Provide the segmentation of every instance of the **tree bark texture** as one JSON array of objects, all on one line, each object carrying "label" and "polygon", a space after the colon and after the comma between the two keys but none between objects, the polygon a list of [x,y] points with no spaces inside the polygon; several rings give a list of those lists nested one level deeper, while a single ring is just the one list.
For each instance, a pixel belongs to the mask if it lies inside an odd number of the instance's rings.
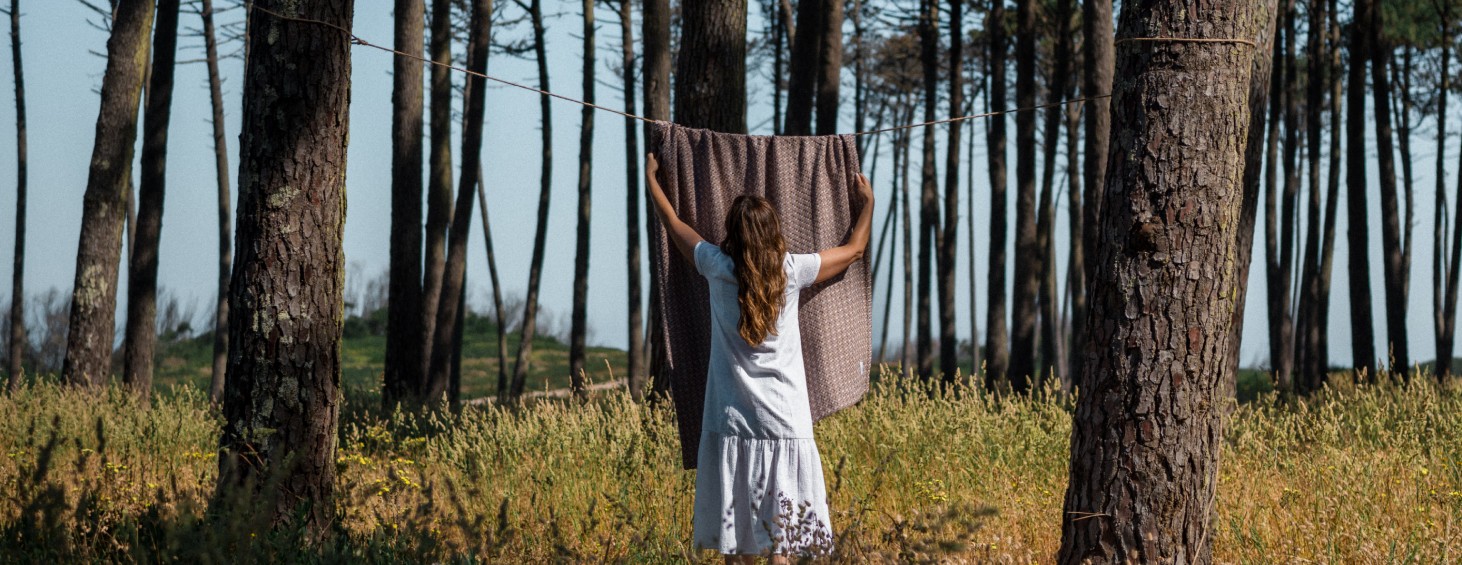
[{"label": "tree bark texture", "polygon": [[213,18],[212,0],[201,0],[201,15],[205,45],[206,63],[208,68],[211,109],[211,120],[218,205],[219,235],[218,243],[219,255],[213,346],[213,359],[210,388],[210,398],[215,403],[221,403],[224,397],[229,344],[229,289],[232,266],[232,214],[227,143],[217,42]]},{"label": "tree bark texture", "polygon": [[818,76],[816,90],[816,135],[832,135],[838,133],[839,102],[843,53],[844,49],[842,31],[844,16],[844,0],[822,0],[824,13],[820,19],[818,47]]},{"label": "tree bark texture", "polygon": [[[1039,287],[1040,249],[1036,228],[1035,111],[1022,111],[1015,114],[1017,134],[1017,179],[1014,276],[1012,294],[1010,382],[1014,392],[1026,392],[1037,382],[1036,355],[1037,296]],[[1016,86],[1017,108],[1030,108],[1036,105],[1035,61],[1036,55],[1036,15],[1035,0],[1017,0],[1018,9],[1017,22],[1016,60],[1017,75]]]},{"label": "tree bark texture", "polygon": [[[1110,101],[1104,98],[1089,100],[1085,103],[1085,125],[1083,173],[1084,185],[1083,234],[1086,251],[1094,253],[1099,243],[1102,192],[1105,182],[1111,118]],[[1082,17],[1084,58],[1083,95],[1088,98],[1110,94],[1112,90],[1114,66],[1114,42],[1112,0],[1083,0],[1083,13]],[[1089,261],[1084,276],[1088,284],[1088,294],[1092,293],[1089,282],[1095,278],[1096,261]],[[1079,342],[1074,349],[1084,349],[1084,342]],[[1085,355],[1083,350],[1076,355]]]},{"label": "tree bark texture", "polygon": [[433,63],[430,74],[430,141],[427,206],[420,317],[420,366],[416,394],[424,387],[425,375],[429,372],[446,259],[447,231],[452,219],[453,193],[452,150],[453,94],[452,71],[444,66],[452,64],[451,48],[454,36],[451,20],[451,0],[432,0],[430,54]]},{"label": "tree bark texture", "polygon": [[[246,65],[240,154],[238,224],[238,262],[231,285],[231,343],[216,501],[239,501],[238,488],[253,489],[273,521],[323,536],[332,522],[343,321],[345,184],[351,75],[350,43],[346,35],[315,23],[285,20],[257,8],[250,13],[251,54]],[[287,17],[316,20],[348,30],[352,28],[352,0],[321,1],[305,5],[274,0],[259,0],[258,6]],[[301,516],[305,524],[289,523]]]},{"label": "tree bark texture", "polygon": [[[628,298],[627,333],[628,337],[627,364],[627,384],[632,397],[637,401],[643,399],[646,379],[644,357],[643,313],[640,236],[639,147],[635,120],[625,117],[626,177],[626,219]],[[623,93],[626,113],[632,114],[636,112],[634,79],[636,74],[633,35],[631,0],[620,0],[619,12],[621,33]]]},{"label": "tree bark texture", "polygon": [[985,380],[986,387],[993,390],[1008,374],[1010,349],[1006,318],[1006,260],[1008,229],[1008,214],[1006,164],[1006,119],[1003,113],[1007,106],[1006,54],[1008,49],[1004,21],[1005,0],[991,0],[987,20],[990,87],[990,112],[997,114],[987,120],[987,167],[991,187],[990,216],[989,261],[987,291],[986,353],[987,363]]},{"label": "tree bark texture", "polygon": [[138,104],[148,58],[148,42],[154,13],[153,0],[120,0],[114,11],[111,34],[107,44],[107,63],[101,89],[101,102],[83,207],[63,375],[67,383],[95,387],[104,384],[109,376],[113,343],[118,269],[121,256],[121,241],[137,126]]},{"label": "tree bark texture", "polygon": [[1366,174],[1365,105],[1366,82],[1364,61],[1368,61],[1366,29],[1370,22],[1370,2],[1366,0],[1354,0],[1353,5],[1353,17],[1348,32],[1350,60],[1347,79],[1346,108],[1346,159],[1348,262],[1352,352],[1352,366],[1367,375],[1374,375],[1376,358],[1369,268],[1367,182]]},{"label": "tree bark texture", "polygon": [[17,166],[15,242],[13,262],[11,302],[9,314],[10,326],[8,341],[8,390],[13,392],[19,388],[23,374],[23,359],[27,343],[24,319],[24,269],[27,201],[28,155],[24,84],[20,30],[20,0],[11,0],[9,10],[16,111],[16,138]]},{"label": "tree bark texture", "polygon": [[1383,276],[1387,329],[1387,351],[1384,352],[1392,370],[1404,374],[1409,370],[1410,362],[1406,324],[1408,264],[1407,242],[1403,235],[1398,201],[1392,118],[1390,107],[1391,89],[1388,67],[1391,63],[1391,48],[1381,30],[1385,26],[1379,4],[1371,4],[1369,23],[1366,27],[1370,35],[1367,48],[1370,59],[1373,90],[1373,105],[1376,115],[1374,122],[1380,185],[1381,223],[1383,254]]},{"label": "tree bark texture", "polygon": [[[1450,86],[1451,42],[1443,42],[1441,48],[1440,82],[1438,91],[1437,148],[1435,179],[1436,185],[1436,217],[1434,241],[1433,277],[1434,312],[1436,332],[1436,375],[1440,380],[1451,376],[1452,360],[1454,356],[1455,334],[1456,282],[1458,270],[1457,245],[1452,243],[1450,257],[1443,254],[1448,252],[1446,212],[1446,180],[1445,147],[1448,106],[1448,90]],[[1450,3],[1438,3],[1438,15],[1441,22],[1441,37],[1450,37]],[[1451,215],[1455,224],[1459,217],[1454,210]],[[1462,204],[1460,196],[1454,205]]]},{"label": "tree bark texture", "polygon": [[[670,94],[670,75],[671,69],[670,46],[670,9],[669,0],[642,0],[642,39],[643,43],[642,76],[644,103],[644,116],[654,120],[668,121],[671,115]],[[649,337],[646,349],[647,361],[646,373],[652,398],[667,398],[669,393],[668,378],[662,378],[664,344],[659,340],[657,306],[653,300],[648,304],[650,324],[645,334]],[[650,139],[652,123],[646,122],[643,126],[643,135],[646,140]],[[657,288],[655,277],[650,277],[650,296],[654,296]],[[646,217],[653,217],[652,203],[646,199]],[[654,254],[650,254],[651,272],[656,268]],[[788,20],[787,8],[784,2],[783,21]],[[655,222],[650,222],[652,226],[646,237],[652,237]]]},{"label": "tree bark texture", "polygon": [[[423,123],[422,62],[415,57],[393,56],[391,191],[391,212],[387,326],[382,399],[386,407],[416,399],[422,384],[421,310],[422,294],[422,176]],[[424,24],[424,0],[395,0],[394,50],[419,56],[423,48]]]},{"label": "tree bark texture", "polygon": [[[594,108],[585,105],[581,110],[581,115],[577,222],[569,358],[571,385],[575,393],[582,396],[586,394],[585,353],[587,330],[587,303],[590,249],[590,237]],[[594,68],[597,60],[594,51],[594,0],[583,0],[583,100],[591,104],[595,102]]]},{"label": "tree bark texture", "polygon": [[167,148],[176,55],[178,21],[180,8],[178,0],[159,0],[157,4],[151,70],[146,93],[139,191],[137,238],[128,263],[128,297],[124,349],[124,383],[145,402],[152,387],[152,377],[157,338],[155,322],[157,290],[158,257],[165,193]]},{"label": "tree bark texture", "polygon": [[1070,479],[1065,501],[1060,562],[1141,562],[1210,563],[1209,519],[1213,516],[1225,402],[1222,386],[1227,364],[1236,278],[1234,246],[1243,189],[1244,155],[1249,123],[1249,92],[1255,52],[1245,43],[1122,42],[1123,38],[1165,36],[1185,38],[1254,38],[1259,31],[1261,11],[1254,0],[1229,0],[1202,3],[1191,0],[1146,0],[1124,5],[1117,43],[1111,160],[1104,198],[1102,237],[1088,333],[1091,344],[1082,371],[1089,390],[1078,397],[1072,435]]},{"label": "tree bark texture", "polygon": [[[940,225],[935,146],[935,125],[923,126],[919,239],[919,255],[917,301],[917,357],[918,373],[921,378],[928,379],[934,377],[931,315],[931,295],[934,275],[935,253],[944,246]],[[938,20],[939,10],[937,0],[922,0],[919,23],[921,50],[923,97],[923,122],[933,122],[936,118],[937,87],[939,70],[938,51]],[[942,366],[940,370],[953,370]]]},{"label": "tree bark texture", "polygon": [[[958,233],[960,140],[962,122],[953,122],[948,125],[945,180],[944,210],[942,242],[938,251],[938,284],[940,343],[940,366],[944,382],[953,382],[957,373],[958,361],[958,342],[955,318],[955,281]],[[964,114],[963,87],[963,0],[949,0],[950,25],[950,41],[948,54],[949,98],[950,116],[956,116]]]},{"label": "tree bark texture", "polygon": [[786,116],[782,131],[784,135],[810,135],[813,131],[814,110],[819,69],[818,62],[821,41],[824,34],[820,32],[825,15],[825,0],[798,0],[796,16],[796,27],[804,41],[792,41],[788,81],[788,98]]},{"label": "tree bark texture", "polygon": [[[458,310],[466,307],[462,302],[465,285],[466,251],[471,219],[474,179],[481,161],[482,134],[485,109],[485,79],[475,75],[469,75],[465,94],[465,113],[461,144],[462,160],[458,183],[458,193],[452,214],[447,253],[431,351],[430,367],[422,393],[427,403],[439,403],[450,389],[455,345]],[[485,73],[491,34],[492,0],[473,0],[468,50],[468,69],[478,74]]]},{"label": "tree bark texture", "polygon": [[1038,207],[1037,230],[1037,246],[1040,251],[1038,300],[1041,319],[1040,330],[1041,358],[1045,367],[1039,373],[1044,377],[1054,375],[1064,381],[1068,379],[1064,367],[1065,357],[1063,344],[1064,334],[1058,307],[1057,271],[1054,259],[1055,235],[1055,179],[1061,124],[1065,106],[1058,103],[1068,96],[1068,62],[1071,58],[1070,34],[1068,28],[1072,9],[1071,0],[1058,0],[1055,15],[1055,54],[1047,92],[1047,104],[1054,104],[1045,109],[1045,126],[1043,142],[1044,163]]},{"label": "tree bark texture", "polygon": [[746,133],[746,0],[705,0],[694,2],[686,2],[681,5],[681,31],[675,83],[675,123],[727,133]]}]

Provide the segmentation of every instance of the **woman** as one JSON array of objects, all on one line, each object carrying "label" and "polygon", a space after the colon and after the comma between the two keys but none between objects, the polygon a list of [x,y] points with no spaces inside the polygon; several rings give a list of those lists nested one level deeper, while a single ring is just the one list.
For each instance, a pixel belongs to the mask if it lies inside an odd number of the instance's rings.
[{"label": "woman", "polygon": [[756,555],[772,555],[773,563],[786,562],[786,555],[831,550],[832,541],[823,472],[814,439],[798,322],[798,295],[801,289],[839,275],[862,256],[869,240],[873,199],[868,180],[859,174],[854,178],[861,209],[847,243],[813,254],[788,254],[776,211],[766,199],[751,195],[736,197],[725,219],[726,238],[719,246],[708,243],[676,215],[657,179],[658,162],[648,154],[646,170],[649,195],[674,247],[707,279],[710,306],[711,342],[698,466],[693,527],[696,546],[721,550],[728,563],[750,563]]}]

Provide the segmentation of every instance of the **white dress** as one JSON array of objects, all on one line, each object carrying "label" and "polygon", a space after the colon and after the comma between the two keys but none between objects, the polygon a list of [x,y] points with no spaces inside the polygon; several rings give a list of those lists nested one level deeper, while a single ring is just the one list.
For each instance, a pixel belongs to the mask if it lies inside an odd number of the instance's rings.
[{"label": "white dress", "polygon": [[729,554],[803,553],[831,549],[832,541],[823,470],[814,438],[802,353],[797,307],[799,291],[815,282],[821,260],[817,254],[788,254],[782,263],[787,276],[786,301],[775,323],[776,332],[753,348],[738,335],[739,306],[732,259],[717,246],[701,241],[694,250],[696,268],[708,280],[711,339],[693,521],[695,545]]}]

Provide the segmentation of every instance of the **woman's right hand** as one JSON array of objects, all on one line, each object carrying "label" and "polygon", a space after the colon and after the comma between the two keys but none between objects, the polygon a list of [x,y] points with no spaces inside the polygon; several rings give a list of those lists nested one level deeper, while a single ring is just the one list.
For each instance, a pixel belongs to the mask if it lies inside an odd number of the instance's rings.
[{"label": "woman's right hand", "polygon": [[659,167],[658,161],[657,160],[653,153],[646,153],[646,175],[652,178],[656,178]]},{"label": "woman's right hand", "polygon": [[874,200],[873,191],[867,177],[861,174],[856,174],[854,177],[855,192],[861,198],[863,206],[871,206]]}]

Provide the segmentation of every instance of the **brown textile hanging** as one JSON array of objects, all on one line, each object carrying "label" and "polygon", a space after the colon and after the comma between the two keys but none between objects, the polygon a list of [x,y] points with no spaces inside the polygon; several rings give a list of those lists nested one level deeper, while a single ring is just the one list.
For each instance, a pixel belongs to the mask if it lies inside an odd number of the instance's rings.
[{"label": "brown textile hanging", "polygon": [[[747,193],[764,196],[777,208],[789,253],[811,253],[846,243],[855,215],[850,175],[860,171],[854,136],[752,136],[721,133],[657,122],[649,145],[660,163],[662,187],[680,217],[710,242],[719,244],[724,237],[724,217],[735,197]],[[858,402],[868,390],[871,353],[871,285],[866,262],[859,260],[839,277],[801,291],[799,308],[800,326],[812,418],[816,421]],[[701,430],[709,349],[709,309],[706,283],[691,264],[675,251],[659,221],[650,221],[651,262],[659,290],[653,298],[660,306],[659,340],[663,343],[663,372],[656,378],[668,378],[677,416],[683,463],[687,470],[696,467]]]}]

